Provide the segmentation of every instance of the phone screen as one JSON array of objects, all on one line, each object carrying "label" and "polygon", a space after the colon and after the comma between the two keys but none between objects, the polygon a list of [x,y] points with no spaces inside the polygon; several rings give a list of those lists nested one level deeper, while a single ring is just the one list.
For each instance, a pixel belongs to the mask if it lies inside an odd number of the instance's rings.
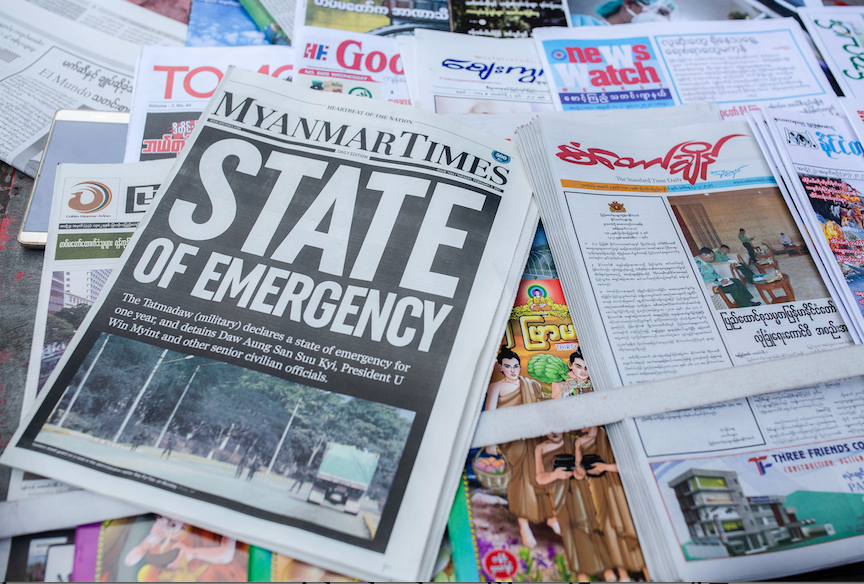
[{"label": "phone screen", "polygon": [[55,119],[43,156],[38,175],[34,182],[33,189],[23,225],[19,235],[19,241],[25,245],[44,245],[46,241],[57,163],[123,163],[128,122],[122,123]]}]

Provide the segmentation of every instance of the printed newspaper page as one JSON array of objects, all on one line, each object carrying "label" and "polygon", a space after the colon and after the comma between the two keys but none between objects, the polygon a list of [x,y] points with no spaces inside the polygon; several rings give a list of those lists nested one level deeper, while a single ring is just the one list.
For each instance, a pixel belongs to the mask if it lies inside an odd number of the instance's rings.
[{"label": "printed newspaper page", "polygon": [[186,38],[187,25],[126,0],[66,0],[62,3],[51,0],[25,0],[30,4],[42,8],[68,20],[113,37],[139,45],[184,46]]},{"label": "printed newspaper page", "polygon": [[[22,405],[22,421],[37,398],[37,394],[57,364],[80,324],[97,298],[135,229],[173,163],[169,160],[125,165],[59,165],[56,182],[57,194],[50,218],[29,368]],[[73,487],[13,469],[7,500],[14,500],[63,492]],[[91,208],[101,208],[95,218]]]},{"label": "printed newspaper page", "polygon": [[[543,214],[561,217],[558,234],[545,224],[555,250],[562,247],[573,257],[572,278],[577,282],[585,305],[579,330],[592,330],[600,337],[590,347],[596,363],[607,363],[608,370],[593,371],[604,388],[793,355],[850,344],[850,337],[802,236],[746,123],[728,122],[632,131],[626,124],[612,125],[597,133],[597,126],[564,122],[564,118],[554,115],[537,118],[556,190]],[[778,244],[783,233],[797,245],[793,254]]]},{"label": "printed newspaper page", "polygon": [[[864,149],[846,117],[810,116],[783,111],[765,110],[765,116],[783,161],[791,176],[791,184],[804,220],[844,303],[848,309],[853,325],[864,332],[864,230],[864,202],[861,197],[864,184]],[[790,243],[782,241],[782,249],[793,250],[796,242]]]},{"label": "printed newspaper page", "polygon": [[0,63],[0,159],[27,174],[35,176],[54,113],[59,109],[91,109],[128,112],[131,101],[133,71],[140,47],[127,41],[111,37],[84,25],[72,22],[27,2],[5,2],[1,10],[3,17],[0,27],[0,48],[6,56]]},{"label": "printed newspaper page", "polygon": [[443,114],[500,114],[554,111],[554,106],[544,72],[533,41],[529,39],[489,39],[418,29],[414,36],[415,68],[407,73],[416,78],[420,107]]},{"label": "printed newspaper page", "polygon": [[528,38],[535,27],[563,27],[572,26],[567,2],[560,0],[449,0],[448,5],[451,12],[451,32],[474,36],[498,38]]},{"label": "printed newspaper page", "polygon": [[282,29],[290,39],[292,44],[294,44],[294,37],[295,25],[294,21],[296,12],[296,0],[261,0],[261,3],[269,14]]},{"label": "printed newspaper page", "polygon": [[[504,284],[519,276],[536,222],[529,187],[514,144],[463,128],[429,113],[304,89],[234,67],[227,73],[121,261],[46,385],[38,403],[3,456],[3,463],[43,474],[351,575],[409,580],[428,578],[440,543],[438,500],[451,497],[471,435],[459,423],[472,417],[487,382],[475,374],[476,362],[491,362],[511,299]],[[315,478],[300,491],[290,489],[300,474]],[[241,481],[236,469],[251,467],[254,472]]]},{"label": "printed newspaper page", "polygon": [[381,36],[396,36],[410,33],[418,28],[429,28],[445,31],[449,31],[449,13],[447,0],[406,0],[396,3],[386,0],[296,0],[295,28],[299,26],[311,26],[373,34]]},{"label": "printed newspaper page", "polygon": [[[648,572],[605,427],[592,427],[499,443],[471,449],[448,526],[458,581],[590,581],[646,581]],[[486,411],[552,400],[580,401],[582,395],[594,390],[569,314],[568,306],[557,279],[522,279],[487,391]],[[537,238],[525,272],[548,274],[551,256],[545,236]]]},{"label": "printed newspaper page", "polygon": [[134,93],[124,161],[131,162],[175,158],[191,134],[197,120],[227,70],[231,65],[290,81],[293,69],[294,49],[283,45],[267,45],[250,47],[187,47],[183,48],[143,47],[135,75],[137,89]]},{"label": "printed newspaper page", "polygon": [[864,60],[861,55],[864,51],[864,41],[861,36],[864,32],[864,8],[857,6],[802,8],[798,10],[798,14],[845,96],[851,98],[864,98]]},{"label": "printed newspaper page", "polygon": [[662,549],[671,566],[665,571],[652,571],[652,576],[664,580],[707,578],[720,581],[759,580],[849,563],[860,559],[864,526],[864,379],[854,378],[633,420],[617,425],[632,445],[637,463],[625,479],[641,481],[646,498],[639,511],[651,510],[654,528],[648,553]]},{"label": "printed newspaper page", "polygon": [[[726,0],[722,2],[706,2],[698,0],[656,0],[652,2],[626,4],[622,2],[605,3],[594,0],[569,0],[572,26],[585,26],[633,24],[648,22],[661,22],[670,20],[683,21],[732,20],[764,18],[770,16],[780,16],[760,3],[752,0]],[[795,0],[796,4],[800,4],[801,0]]]},{"label": "printed newspaper page", "polygon": [[297,52],[295,56],[295,69],[294,82],[317,91],[340,93],[409,105],[411,101],[399,48],[395,38],[300,25],[295,32]]},{"label": "printed newspaper page", "polygon": [[840,114],[833,90],[818,63],[799,24],[793,19],[653,23],[616,27],[543,28],[534,30],[539,55],[547,71],[556,108],[563,111],[627,108],[650,108],[701,102],[718,103],[724,118],[740,116],[746,111],[767,106],[812,113]]}]

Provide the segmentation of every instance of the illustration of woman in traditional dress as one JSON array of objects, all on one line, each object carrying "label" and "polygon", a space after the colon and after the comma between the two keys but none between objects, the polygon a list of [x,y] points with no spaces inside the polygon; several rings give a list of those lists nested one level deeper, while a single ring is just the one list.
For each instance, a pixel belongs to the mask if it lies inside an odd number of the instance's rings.
[{"label": "illustration of woman in traditional dress", "polygon": [[[539,524],[545,522],[556,534],[561,532],[545,487],[538,485],[535,478],[534,448],[538,442],[537,438],[509,442],[505,444],[486,446],[486,452],[491,455],[498,455],[499,448],[510,468],[511,474],[507,489],[507,497],[511,513],[517,517],[523,546],[530,549],[536,545],[536,540],[530,527],[530,523]],[[502,346],[497,359],[497,368],[505,377],[490,384],[487,390],[486,411],[538,402],[543,399],[541,385],[535,380],[521,376],[521,362],[519,356],[510,349]]]},{"label": "illustration of woman in traditional dress", "polygon": [[648,580],[647,571],[614,457],[605,428],[592,427],[582,429],[582,435],[576,441],[574,452],[576,466],[585,465],[587,475],[586,479],[598,523],[615,572],[608,568],[604,573],[605,581],[630,581],[629,572],[636,573],[643,572]]},{"label": "illustration of woman in traditional dress", "polygon": [[122,562],[129,567],[135,567],[142,562],[142,566],[138,572],[138,581],[243,581],[247,580],[248,562],[235,562],[236,540],[195,529],[185,523],[160,516],[154,522],[148,535],[127,553]]}]

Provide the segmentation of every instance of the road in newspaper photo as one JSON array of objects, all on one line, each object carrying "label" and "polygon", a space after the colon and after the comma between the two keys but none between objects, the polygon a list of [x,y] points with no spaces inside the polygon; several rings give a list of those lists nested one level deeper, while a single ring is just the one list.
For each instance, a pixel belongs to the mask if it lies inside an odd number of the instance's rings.
[{"label": "road in newspaper photo", "polygon": [[[290,517],[364,539],[372,539],[385,506],[415,412],[317,389],[219,361],[174,352],[120,336],[104,334],[82,363],[66,397],[61,400],[35,439],[41,446],[61,448],[79,460],[130,470],[144,482],[183,484],[201,496],[253,502],[258,512]],[[265,363],[278,363],[267,355],[292,352],[293,338],[267,344],[250,335],[225,333],[222,338],[239,343],[239,338],[263,352]],[[157,317],[131,330],[153,330]],[[308,370],[299,364],[288,372],[301,373]],[[311,352],[296,351],[296,355],[311,358]],[[130,395],[129,387],[142,389]]]}]

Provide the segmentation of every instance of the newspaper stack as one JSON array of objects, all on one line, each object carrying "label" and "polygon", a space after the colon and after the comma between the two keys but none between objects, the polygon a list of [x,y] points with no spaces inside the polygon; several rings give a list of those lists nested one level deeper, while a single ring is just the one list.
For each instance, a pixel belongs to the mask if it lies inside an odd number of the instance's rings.
[{"label": "newspaper stack", "polygon": [[[110,278],[3,457],[3,463],[33,471],[343,573],[372,579],[423,580],[430,575],[491,368],[476,363],[492,363],[538,220],[516,146],[429,114],[397,106],[313,91],[232,67],[218,88]],[[309,459],[297,460],[295,452],[306,449]],[[73,187],[66,200],[83,196]]]},{"label": "newspaper stack", "polygon": [[406,67],[405,74],[407,78],[413,106],[443,114],[485,114],[489,115],[526,114],[554,110],[546,78],[533,39],[496,39],[454,34],[418,28],[414,35],[397,37]]},{"label": "newspaper stack", "polygon": [[[864,384],[860,377],[765,394],[772,363],[746,368],[755,375],[743,383],[751,397],[724,402],[743,388],[724,384],[725,368],[852,345],[853,339],[830,281],[823,280],[815,247],[785,201],[747,123],[719,121],[715,107],[690,107],[651,111],[651,115],[616,112],[616,118],[562,114],[543,115],[517,133],[584,354],[596,389],[601,392],[618,386],[663,379],[673,391],[664,395],[638,394],[635,398],[657,413],[608,427],[652,578],[662,581],[701,578],[733,580],[773,577],[845,563],[860,556],[860,533],[848,518],[860,516],[864,509],[859,489],[863,447]],[[676,392],[693,404],[690,382],[679,377],[700,372],[712,378],[711,389],[696,396],[701,407],[669,412]],[[577,420],[593,407],[605,407],[599,393],[557,405]],[[535,404],[522,417],[534,417],[545,404]],[[783,247],[780,237],[788,236],[794,247]],[[518,434],[533,436],[529,423]]]},{"label": "newspaper stack", "polygon": [[167,49],[163,47],[143,46],[136,67],[135,81],[124,162],[133,162],[176,158],[194,128],[198,117],[212,96],[228,67],[232,65],[288,81],[293,77],[294,49],[283,45],[234,47],[188,47]]},{"label": "newspaper stack", "polygon": [[[773,169],[807,232],[813,235],[812,248],[842,305],[845,317],[858,339],[864,338],[864,316],[862,310],[864,295],[864,251],[861,244],[864,239],[864,221],[860,191],[864,177],[864,152],[852,124],[844,117],[807,115],[771,109],[752,115],[753,127],[761,130],[762,145],[768,159],[774,162]],[[801,251],[800,243],[786,236],[774,246],[766,245],[774,252],[793,256]]]}]

